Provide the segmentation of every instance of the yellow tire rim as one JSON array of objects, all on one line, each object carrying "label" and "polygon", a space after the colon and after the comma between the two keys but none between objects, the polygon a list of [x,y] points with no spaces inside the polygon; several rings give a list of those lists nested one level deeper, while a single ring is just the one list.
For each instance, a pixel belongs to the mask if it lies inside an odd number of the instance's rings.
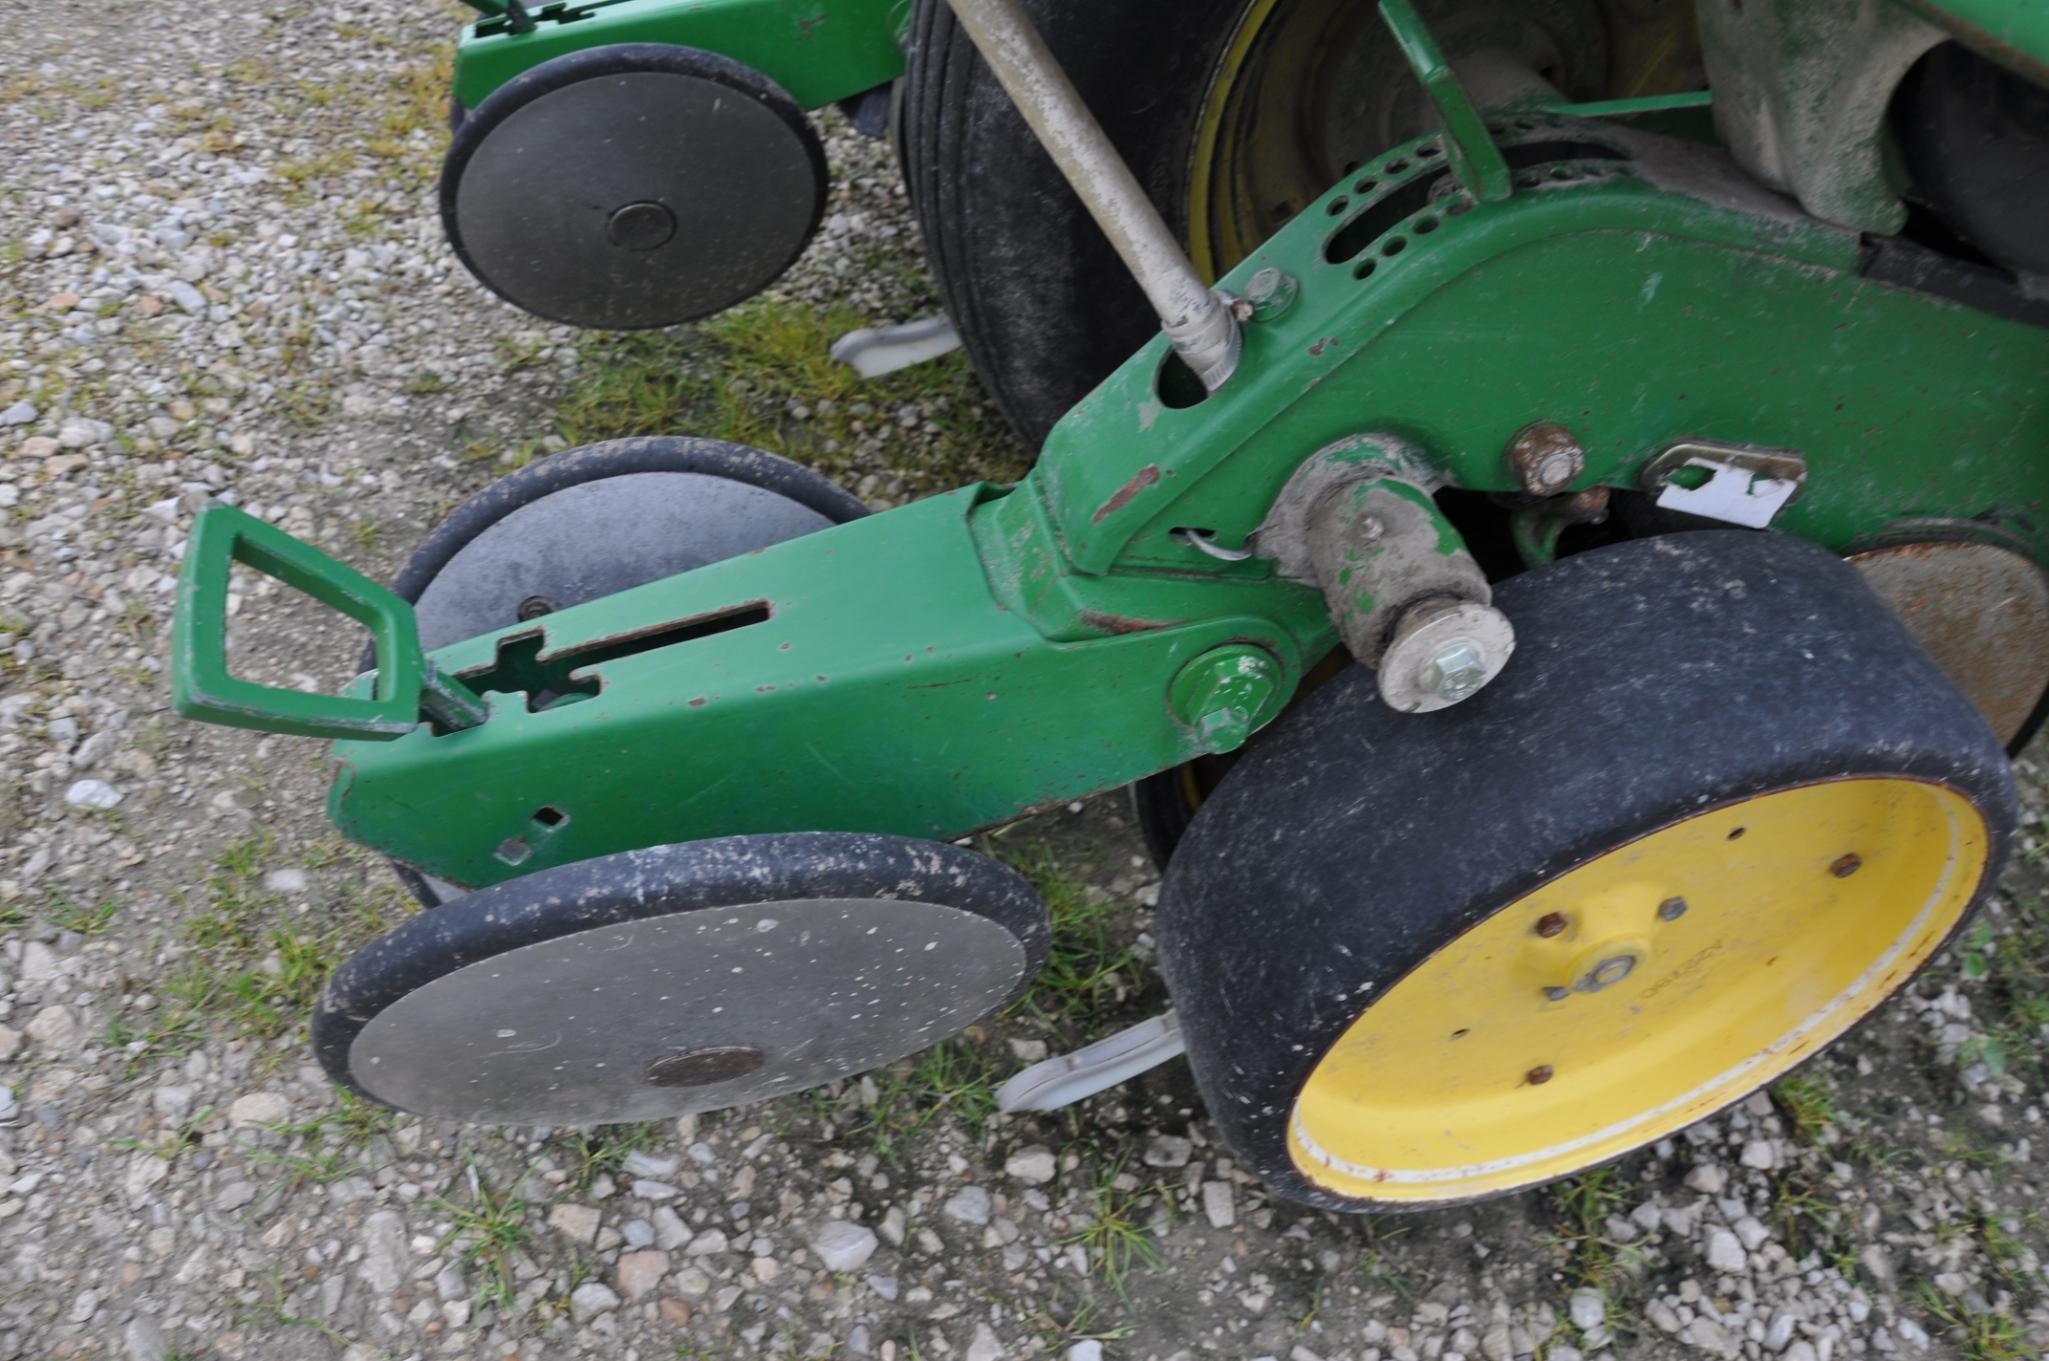
[{"label": "yellow tire rim", "polygon": [[1424,1203],[1464,1199],[1543,1182],[1602,1162],[1679,1130],[1780,1076],[1871,1012],[1936,952],[1973,902],[1992,849],[1985,818],[1950,788],[1906,778],[1862,777],[1786,788],[1706,812],[1653,832],[1567,872],[1467,930],[1400,980],[1355,1020],[1313,1069],[1292,1110],[1288,1137],[1295,1166],[1317,1188],[1366,1201]]}]

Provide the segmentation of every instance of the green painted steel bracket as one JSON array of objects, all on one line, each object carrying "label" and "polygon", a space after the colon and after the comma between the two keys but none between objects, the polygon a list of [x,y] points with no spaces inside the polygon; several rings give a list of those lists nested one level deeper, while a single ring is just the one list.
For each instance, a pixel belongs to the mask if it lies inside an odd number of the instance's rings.
[{"label": "green painted steel bracket", "polygon": [[[973,486],[657,582],[438,651],[435,660],[488,698],[492,714],[479,728],[439,735],[423,727],[392,743],[341,742],[329,814],[347,836],[444,878],[472,887],[620,849],[737,833],[785,830],[878,830],[946,839],[1232,746],[1280,711],[1306,667],[1334,642],[1322,597],[1294,583],[1177,583],[1153,599],[1180,620],[1106,622],[1096,638],[1050,641],[993,593],[971,521],[1025,492]],[[534,709],[533,694],[564,696]],[[1248,649],[1263,663],[1247,674]]]},{"label": "green painted steel bracket", "polygon": [[[1800,448],[1812,473],[1806,491],[1775,526],[1847,552],[1870,544],[1891,519],[1996,520],[2042,555],[2049,508],[2049,406],[2040,399],[2049,364],[2049,331],[1860,276],[1867,254],[1860,237],[1799,214],[1709,150],[1623,127],[1532,112],[1489,120],[1518,185],[1508,201],[1480,203],[1450,175],[1439,137],[1400,146],[1357,170],[1251,256],[1220,286],[1238,291],[1255,271],[1272,268],[1300,283],[1295,306],[1244,328],[1244,358],[1233,384],[1192,404],[1160,379],[1168,348],[1155,340],[1084,399],[1049,433],[1036,474],[1040,499],[996,506],[1010,542],[1062,563],[1041,573],[1040,595],[1107,574],[1206,570],[1187,528],[1228,549],[1243,548],[1295,465],[1309,453],[1366,430],[1407,441],[1454,486],[1489,492],[1519,489],[1504,453],[1518,429],[1539,418],[1567,425],[1587,453],[1574,488],[1636,489],[1645,462],[1686,437]],[[1929,449],[1943,450],[1943,477],[1927,475]]]},{"label": "green painted steel bracket", "polygon": [[[473,726],[484,718],[482,700],[424,660],[411,605],[397,595],[330,557],[239,509],[217,502],[202,509],[188,541],[174,622],[171,675],[173,706],[182,716],[238,727],[325,738],[388,741],[418,729],[424,713],[447,727]],[[238,563],[269,576],[362,623],[371,631],[379,665],[371,695],[333,696],[263,685],[230,674],[227,635],[233,567]]]},{"label": "green painted steel bracket", "polygon": [[885,84],[903,73],[900,36],[908,20],[909,0],[589,0],[588,4],[559,1],[524,11],[530,23],[524,27],[511,12],[467,26],[456,55],[453,93],[462,107],[474,109],[499,85],[553,57],[598,46],[647,42],[693,47],[723,55],[766,74],[809,110]]}]

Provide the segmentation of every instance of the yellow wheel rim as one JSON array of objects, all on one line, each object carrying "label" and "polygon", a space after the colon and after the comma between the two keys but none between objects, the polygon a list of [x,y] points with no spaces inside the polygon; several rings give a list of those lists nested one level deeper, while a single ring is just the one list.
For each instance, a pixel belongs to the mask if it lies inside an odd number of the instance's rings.
[{"label": "yellow wheel rim", "polygon": [[1415,1203],[1461,1199],[1542,1182],[1606,1160],[1684,1127],[1781,1075],[1872,1011],[1938,949],[1973,901],[1991,851],[1986,822],[1971,803],[1947,788],[1905,778],[1857,778],[1788,788],[1717,809],[1663,828],[1567,872],[1469,929],[1412,971],[1358,1017],[1314,1068],[1291,1113],[1289,1139],[1296,1168],[1318,1188],[1361,1200]]}]

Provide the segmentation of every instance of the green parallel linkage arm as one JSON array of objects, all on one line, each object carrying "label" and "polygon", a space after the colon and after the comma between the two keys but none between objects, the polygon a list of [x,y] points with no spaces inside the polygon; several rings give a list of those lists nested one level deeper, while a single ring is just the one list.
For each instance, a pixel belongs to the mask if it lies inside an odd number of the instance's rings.
[{"label": "green parallel linkage arm", "polygon": [[[461,106],[473,110],[495,89],[520,74],[562,54],[610,44],[648,42],[700,48],[739,61],[769,76],[809,110],[885,84],[902,74],[903,58],[898,39],[908,19],[909,0],[590,0],[557,2],[480,20],[466,29],[456,55],[453,92]],[[506,0],[481,0],[503,8]]]},{"label": "green parallel linkage arm", "polygon": [[[324,738],[389,741],[413,731],[421,722],[423,706],[444,726],[468,726],[482,720],[483,706],[474,693],[442,676],[423,658],[412,608],[406,601],[349,567],[239,509],[215,501],[201,510],[188,541],[174,621],[171,673],[173,708],[183,716],[236,727]],[[229,670],[227,635],[232,568],[237,562],[259,571],[364,624],[373,635],[379,667],[372,696],[317,695],[238,679]]]},{"label": "green parallel linkage arm", "polygon": [[1381,0],[1380,11],[1409,65],[1423,85],[1445,129],[1447,156],[1459,181],[1482,201],[1499,201],[1512,193],[1510,170],[1480,114],[1409,0]]}]

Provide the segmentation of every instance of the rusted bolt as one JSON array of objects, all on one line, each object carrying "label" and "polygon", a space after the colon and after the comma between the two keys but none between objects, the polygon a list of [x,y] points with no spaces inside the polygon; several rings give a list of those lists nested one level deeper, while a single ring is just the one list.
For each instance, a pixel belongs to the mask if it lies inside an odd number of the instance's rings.
[{"label": "rusted bolt", "polygon": [[557,605],[546,596],[536,595],[524,599],[517,605],[516,618],[523,623],[556,611]]},{"label": "rusted bolt", "polygon": [[1540,1065],[1533,1068],[1526,1073],[1526,1082],[1531,1085],[1541,1085],[1551,1080],[1554,1074],[1551,1065]]},{"label": "rusted bolt", "polygon": [[1656,911],[1660,921],[1670,922],[1677,920],[1687,912],[1688,906],[1683,897],[1674,896],[1663,900]]},{"label": "rusted bolt", "polygon": [[1861,857],[1854,853],[1846,853],[1831,864],[1829,873],[1838,878],[1847,878],[1861,868]]},{"label": "rusted bolt", "polygon": [[1554,937],[1560,934],[1566,929],[1567,921],[1563,914],[1556,912],[1549,912],[1540,917],[1535,924],[1534,931],[1541,937]]},{"label": "rusted bolt", "polygon": [[1534,495],[1549,496],[1564,491],[1585,467],[1585,451],[1571,431],[1556,422],[1540,421],[1527,426],[1514,437],[1506,451],[1510,468],[1525,491]]}]

